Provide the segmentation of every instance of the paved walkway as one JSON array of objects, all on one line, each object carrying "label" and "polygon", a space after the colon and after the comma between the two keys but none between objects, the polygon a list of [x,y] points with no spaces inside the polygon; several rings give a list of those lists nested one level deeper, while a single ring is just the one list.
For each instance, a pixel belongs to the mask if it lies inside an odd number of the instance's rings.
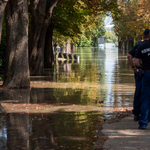
[{"label": "paved walkway", "polygon": [[150,122],[149,124],[146,129],[147,130],[142,130],[138,129],[138,121],[133,121],[133,115],[126,117],[121,120],[121,121],[114,123],[109,124],[105,124],[103,125],[103,129],[100,131],[104,134],[108,136],[108,138],[105,142],[103,146],[103,149],[112,150],[150,150]]}]

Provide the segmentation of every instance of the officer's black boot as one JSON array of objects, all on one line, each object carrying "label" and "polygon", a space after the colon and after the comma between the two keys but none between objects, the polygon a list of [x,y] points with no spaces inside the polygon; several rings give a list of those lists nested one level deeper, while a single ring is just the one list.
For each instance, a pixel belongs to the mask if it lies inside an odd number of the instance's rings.
[{"label": "officer's black boot", "polygon": [[134,115],[134,121],[139,121],[139,115]]}]

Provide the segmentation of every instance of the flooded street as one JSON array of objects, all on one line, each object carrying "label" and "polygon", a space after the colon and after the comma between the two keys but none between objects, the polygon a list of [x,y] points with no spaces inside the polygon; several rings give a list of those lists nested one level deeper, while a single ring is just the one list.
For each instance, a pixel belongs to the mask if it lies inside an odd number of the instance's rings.
[{"label": "flooded street", "polygon": [[100,140],[99,127],[100,123],[105,119],[103,118],[111,117],[111,112],[113,112],[114,108],[119,109],[131,109],[133,105],[133,97],[135,86],[133,72],[129,65],[127,58],[127,52],[122,54],[118,52],[118,48],[111,44],[106,44],[104,49],[103,45],[98,48],[77,48],[74,53],[80,56],[79,62],[69,61],[64,62],[60,61],[55,65],[54,69],[45,68],[45,75],[41,76],[31,76],[31,90],[18,90],[0,91],[0,99],[1,103],[0,108],[0,150],[79,150],[93,150],[97,148]]}]

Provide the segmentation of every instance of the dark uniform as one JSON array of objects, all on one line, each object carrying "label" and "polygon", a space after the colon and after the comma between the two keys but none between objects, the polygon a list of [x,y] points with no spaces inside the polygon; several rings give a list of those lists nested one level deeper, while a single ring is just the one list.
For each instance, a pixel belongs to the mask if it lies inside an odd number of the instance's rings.
[{"label": "dark uniform", "polygon": [[[139,71],[141,68],[136,66],[137,70],[137,73],[134,73],[135,81],[136,88],[135,91],[134,95],[133,108],[132,112],[135,116],[139,116],[140,112],[141,104],[140,100],[141,96],[141,81],[142,79],[140,75]],[[131,54],[133,58],[135,57],[135,53],[136,53],[138,47],[143,43],[145,43],[145,41],[141,41],[133,47],[129,52],[130,56]]]},{"label": "dark uniform", "polygon": [[150,40],[148,40],[146,41],[139,46],[135,55],[135,58],[143,60],[142,61],[142,69],[145,73],[143,77],[142,78],[141,84],[142,88],[141,97],[141,114],[139,124],[140,125],[139,128],[145,128],[150,120]]}]

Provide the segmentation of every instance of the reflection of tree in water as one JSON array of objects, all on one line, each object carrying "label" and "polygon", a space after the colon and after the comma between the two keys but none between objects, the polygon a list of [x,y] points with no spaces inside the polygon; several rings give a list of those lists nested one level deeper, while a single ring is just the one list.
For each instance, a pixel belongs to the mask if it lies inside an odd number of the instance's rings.
[{"label": "reflection of tree in water", "polygon": [[106,56],[106,54],[105,50],[98,47],[99,48],[93,48],[92,56],[95,61],[94,62],[94,66],[96,67],[97,79],[101,84],[104,84],[105,82],[105,77],[106,79],[105,72],[106,74],[105,69],[105,67],[104,69],[105,64],[104,60]]},{"label": "reflection of tree in water", "polygon": [[30,103],[34,104],[35,103],[39,104],[44,103],[48,103],[46,104],[51,103],[56,103],[56,99],[54,95],[53,94],[53,89],[51,88],[32,88],[30,94]]},{"label": "reflection of tree in water", "polygon": [[29,127],[28,129],[29,121],[29,115],[27,114],[8,114],[7,119],[7,145],[9,150],[18,150],[16,149],[23,150],[29,150]]},{"label": "reflection of tree in water", "polygon": [[30,96],[31,100],[30,98],[30,103],[44,103],[44,90],[39,88],[40,89],[36,88],[32,88],[31,91]]},{"label": "reflection of tree in water", "polygon": [[64,72],[67,77],[69,77],[71,73],[72,67],[71,69],[72,64],[71,63],[67,63],[62,65],[61,66],[61,72]]},{"label": "reflection of tree in water", "polygon": [[1,113],[0,116],[0,150],[6,149],[7,147],[7,134],[6,121],[6,115]]},{"label": "reflection of tree in water", "polygon": [[[49,149],[53,149],[57,150],[58,148],[58,147],[54,139],[54,136],[56,136],[55,130],[55,127],[53,123],[54,119],[53,114],[31,114],[30,117],[31,130],[30,131],[30,148],[31,150],[40,149],[40,150],[42,149],[44,150]],[[53,135],[54,133],[55,135]]]},{"label": "reflection of tree in water", "polygon": [[[87,87],[90,87],[92,83],[93,84],[97,85],[97,81],[101,82],[99,83],[103,83],[106,81],[103,79],[107,78],[105,76],[104,63],[105,52],[104,50],[95,48],[96,49],[88,48],[82,48],[79,53],[81,60],[80,59],[80,64],[72,64],[68,67],[66,67],[70,64],[63,64],[60,66],[59,77],[59,82],[72,82],[72,84],[76,84],[77,83],[82,84],[80,83],[87,85]],[[60,88],[54,89],[54,94],[57,100],[57,102],[61,103],[78,104],[95,104],[96,101],[102,101],[101,99],[104,97],[103,94],[100,94],[97,92],[101,90],[99,89],[97,89],[93,87],[94,88],[86,88],[82,89],[76,88],[66,88],[68,89]],[[66,76],[67,72],[69,76]]]},{"label": "reflection of tree in water", "polygon": [[2,106],[0,102],[0,113],[2,114],[6,114],[6,112]]},{"label": "reflection of tree in water", "polygon": [[[55,130],[60,134],[58,135],[59,141],[59,145],[60,145],[62,150],[66,150],[72,149],[70,150],[75,150],[79,149],[84,150],[84,149],[91,150],[94,144],[93,143],[98,140],[98,136],[97,138],[96,133],[97,127],[96,129],[97,121],[99,118],[99,114],[95,114],[94,112],[84,113],[86,112],[76,112],[68,113],[62,112],[60,113],[55,115],[55,117],[58,121],[57,122],[57,126],[55,126]],[[58,115],[59,117],[59,118],[57,117]]]},{"label": "reflection of tree in water", "polygon": [[[40,114],[42,115],[35,114],[31,115],[27,114],[8,114],[6,118],[7,126],[7,140],[7,146],[8,150],[27,150],[44,149],[44,150],[52,148],[57,148],[57,146],[54,140],[53,131],[53,127],[51,117],[51,115],[46,115]],[[52,128],[50,127],[51,125],[52,127]]]},{"label": "reflection of tree in water", "polygon": [[[29,114],[21,114],[12,113],[5,115],[6,119],[7,131],[7,148],[10,150],[29,150],[29,132],[28,128],[29,122]],[[18,101],[18,103],[29,103],[30,101],[30,90],[14,90],[10,91],[3,91],[3,95],[5,99],[4,101],[9,103],[10,102]]]},{"label": "reflection of tree in water", "polygon": [[61,88],[59,89],[55,89],[53,90],[55,98],[57,102],[57,103],[70,104],[70,105],[74,104],[85,105],[89,105],[93,104],[95,105],[96,100],[96,96],[98,96],[98,94],[97,89],[93,87],[94,88],[90,88],[86,89],[88,88],[83,89],[73,88],[72,89],[70,88],[65,89]]},{"label": "reflection of tree in water", "polygon": [[30,101],[30,90],[21,89],[19,90],[15,90],[5,91],[1,91],[3,96],[0,98],[5,101],[6,100],[11,100],[9,101],[13,100],[12,101],[14,100],[19,102],[17,103],[29,103]]},{"label": "reflection of tree in water", "polygon": [[[41,150],[52,149],[56,149],[54,150],[60,149],[64,150],[69,149],[76,150],[80,146],[82,150],[86,148],[90,150],[93,145],[93,142],[97,141],[99,137],[96,137],[96,125],[99,118],[99,114],[95,114],[94,112],[89,113],[83,112],[77,112],[73,113],[73,112],[68,113],[62,112],[54,112],[56,113],[42,114],[31,114],[25,113],[23,114],[19,113],[15,113],[7,114],[6,118],[7,130],[7,148],[10,150],[33,150],[37,149]],[[5,92],[4,96],[7,101],[6,102],[12,101],[15,104],[16,99],[20,103],[30,103],[28,102],[35,103],[40,104],[45,102],[44,99],[48,102],[48,97],[52,94],[50,102],[54,98],[52,89],[41,89],[35,88],[30,91],[26,91],[20,90]],[[35,97],[35,101],[33,100]]]},{"label": "reflection of tree in water", "polygon": [[[51,129],[48,127],[51,127],[46,125],[51,124],[51,121],[49,120],[45,120],[45,123],[42,119],[39,119],[39,116],[42,116],[43,118],[43,115],[38,115],[35,114],[30,116],[28,113],[11,113],[4,116],[7,119],[5,120],[7,127],[7,148],[10,150],[30,150],[33,144],[33,150],[37,149],[42,140],[43,146],[40,147],[43,149],[48,148],[52,148],[56,147],[53,136],[53,133]],[[6,91],[3,93],[3,97],[5,97],[5,102],[11,102],[15,104],[16,102],[17,101],[22,104],[29,103],[30,101],[30,90],[17,90],[13,91]],[[33,92],[31,95],[34,93],[34,98],[36,97],[36,103],[40,102],[41,104],[40,98],[42,98],[43,101],[44,99],[44,94],[41,94],[41,97],[38,97],[40,95],[37,95],[37,89],[35,90],[36,92],[35,93]],[[36,141],[35,146],[32,142],[34,141],[32,138],[33,135],[39,135],[35,137],[38,139],[34,140]],[[40,121],[34,121],[34,118],[38,118],[39,120]],[[44,138],[48,136],[49,140],[45,139]],[[29,141],[29,137],[31,136],[31,141]],[[39,126],[38,127],[38,128],[35,127]],[[42,137],[44,137],[43,140]],[[31,131],[33,132],[29,132],[30,131]]]},{"label": "reflection of tree in water", "polygon": [[88,113],[80,112],[69,112],[71,113],[65,112],[56,112],[58,113],[48,114],[31,114],[30,117],[31,128],[30,133],[30,146],[31,150],[40,149],[45,149],[43,150],[49,149],[53,149],[58,150],[56,149],[67,150],[77,150],[80,146],[80,149],[85,149],[90,150],[94,146],[93,142],[95,142],[99,139],[96,135],[96,129],[97,121],[100,117],[100,114],[97,114],[93,112]]}]

